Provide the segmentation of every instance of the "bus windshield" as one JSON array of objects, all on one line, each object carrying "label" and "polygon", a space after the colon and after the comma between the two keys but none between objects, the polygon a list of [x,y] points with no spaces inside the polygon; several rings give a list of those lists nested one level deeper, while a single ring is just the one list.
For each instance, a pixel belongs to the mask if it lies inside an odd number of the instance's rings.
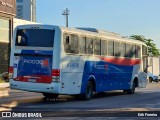
[{"label": "bus windshield", "polygon": [[19,29],[18,31],[17,29],[16,40],[16,46],[23,46],[38,47],[53,47],[54,40],[54,36],[55,32],[54,30],[40,29]]}]

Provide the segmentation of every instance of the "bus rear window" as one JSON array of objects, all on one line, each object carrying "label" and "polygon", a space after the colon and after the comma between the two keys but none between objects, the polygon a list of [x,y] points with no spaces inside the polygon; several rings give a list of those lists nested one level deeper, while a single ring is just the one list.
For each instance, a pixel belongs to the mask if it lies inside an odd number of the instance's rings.
[{"label": "bus rear window", "polygon": [[54,30],[38,29],[20,29],[22,30],[17,30],[16,39],[16,46],[24,46],[39,47],[53,47],[54,40],[54,36],[55,32]]}]

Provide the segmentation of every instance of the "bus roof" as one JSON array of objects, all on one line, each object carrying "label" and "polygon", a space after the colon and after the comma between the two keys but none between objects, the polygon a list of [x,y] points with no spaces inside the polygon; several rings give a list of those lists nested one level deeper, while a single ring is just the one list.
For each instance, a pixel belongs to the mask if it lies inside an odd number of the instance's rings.
[{"label": "bus roof", "polygon": [[137,40],[128,38],[120,35],[120,34],[108,31],[96,29],[97,28],[87,28],[81,27],[75,28],[65,27],[52,25],[36,24],[29,24],[25,25],[20,25],[15,28],[17,28],[21,29],[26,28],[44,28],[42,27],[48,28],[52,28],[59,29],[64,32],[74,33],[81,34],[83,37],[83,34],[90,36],[97,37],[97,38],[100,37],[105,38],[103,39],[107,38],[111,40],[123,41],[126,42],[138,44],[143,44],[141,45],[147,46],[144,42]]}]

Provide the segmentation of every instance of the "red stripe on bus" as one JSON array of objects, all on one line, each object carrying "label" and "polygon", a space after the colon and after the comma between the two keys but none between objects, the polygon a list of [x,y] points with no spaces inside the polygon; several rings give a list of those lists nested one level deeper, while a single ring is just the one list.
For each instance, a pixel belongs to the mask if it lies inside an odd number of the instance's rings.
[{"label": "red stripe on bus", "polygon": [[134,59],[120,58],[112,58],[100,57],[101,60],[114,64],[121,65],[131,66],[136,65],[141,63],[141,60],[139,59]]}]

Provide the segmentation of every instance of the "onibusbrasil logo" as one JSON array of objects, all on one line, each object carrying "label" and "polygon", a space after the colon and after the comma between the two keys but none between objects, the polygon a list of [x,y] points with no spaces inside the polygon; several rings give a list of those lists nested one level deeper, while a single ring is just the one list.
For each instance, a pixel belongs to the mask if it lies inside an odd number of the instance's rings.
[{"label": "onibusbrasil logo", "polygon": [[31,118],[38,118],[42,117],[42,114],[40,113],[28,113],[30,112],[26,113],[22,113],[12,112],[2,112],[2,118],[28,118],[26,117]]}]

